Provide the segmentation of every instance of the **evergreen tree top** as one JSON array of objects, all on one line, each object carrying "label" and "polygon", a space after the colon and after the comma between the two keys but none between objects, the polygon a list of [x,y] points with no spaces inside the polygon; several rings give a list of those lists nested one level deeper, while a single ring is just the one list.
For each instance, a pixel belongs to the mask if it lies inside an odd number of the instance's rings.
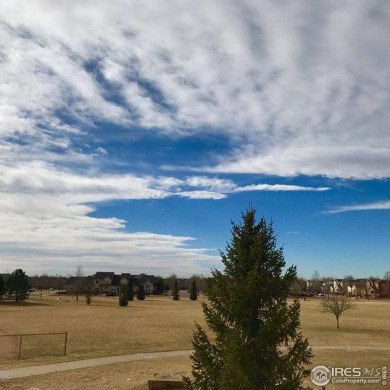
[{"label": "evergreen tree top", "polygon": [[274,389],[302,389],[303,376],[308,373],[304,366],[309,364],[312,356],[307,340],[302,337],[300,330],[300,310],[299,301],[287,302],[291,282],[296,278],[296,267],[291,265],[283,275],[285,263],[282,247],[278,248],[272,222],[268,224],[263,217],[256,223],[255,209],[249,209],[242,217],[242,222],[238,224],[232,222],[231,239],[226,246],[225,252],[221,252],[222,261],[225,267],[223,271],[213,270],[206,289],[208,301],[203,303],[203,309],[207,325],[215,334],[215,342],[211,343],[205,331],[198,324],[194,337],[193,372],[194,380],[186,379],[187,386],[194,390],[233,390]]}]

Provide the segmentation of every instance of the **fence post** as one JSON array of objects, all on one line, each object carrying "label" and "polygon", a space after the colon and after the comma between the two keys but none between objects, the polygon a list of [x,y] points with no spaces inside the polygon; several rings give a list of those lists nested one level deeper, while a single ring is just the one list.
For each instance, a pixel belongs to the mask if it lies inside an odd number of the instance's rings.
[{"label": "fence post", "polygon": [[65,333],[65,337],[64,350],[64,356],[66,355],[67,351],[67,345],[68,331]]},{"label": "fence post", "polygon": [[20,337],[19,350],[18,358],[22,357],[21,356],[22,341],[22,339],[23,335],[21,333]]}]

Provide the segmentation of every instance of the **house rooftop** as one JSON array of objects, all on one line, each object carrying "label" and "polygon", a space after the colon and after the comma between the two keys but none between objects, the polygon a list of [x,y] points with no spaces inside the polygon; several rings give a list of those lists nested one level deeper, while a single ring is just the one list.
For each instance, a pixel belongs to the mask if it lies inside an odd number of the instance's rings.
[{"label": "house rooftop", "polygon": [[93,276],[97,279],[103,279],[107,277],[111,279],[113,279],[114,275],[114,272],[95,272],[97,273]]}]

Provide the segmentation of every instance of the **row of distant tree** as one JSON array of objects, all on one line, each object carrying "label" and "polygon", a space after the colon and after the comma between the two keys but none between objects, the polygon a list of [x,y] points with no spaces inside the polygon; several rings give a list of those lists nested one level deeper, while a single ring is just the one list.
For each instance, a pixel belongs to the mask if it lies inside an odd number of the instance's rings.
[{"label": "row of distant tree", "polygon": [[[66,284],[69,277],[64,276],[60,275],[55,275],[43,274],[41,275],[37,275],[29,276],[30,287],[36,290],[41,290],[43,291],[51,289],[62,291],[65,290]],[[172,274],[167,277],[157,277],[157,284],[156,289],[161,293],[168,291],[173,289],[175,281],[179,279],[176,274]],[[179,289],[189,289],[193,280],[195,279],[199,290],[202,291],[204,290],[207,278],[205,278],[200,275],[194,274],[187,281],[186,286],[179,286]],[[80,277],[84,276],[84,271],[81,271]],[[80,271],[76,271],[76,273]]]},{"label": "row of distant tree", "polygon": [[0,299],[4,299],[5,297],[14,299],[16,302],[23,301],[28,298],[29,294],[29,282],[28,277],[22,269],[17,269],[9,275],[7,275],[7,278],[0,274]]},{"label": "row of distant tree", "polygon": [[[68,277],[60,275],[51,275],[45,274],[39,275],[27,276],[23,270],[17,269],[11,274],[7,274],[7,278],[0,274],[0,299],[5,297],[14,298],[18,301],[24,300],[29,294],[29,289],[34,289],[43,292],[43,291],[52,289],[60,291],[64,291]],[[307,284],[307,279],[300,277],[296,279],[301,287],[301,291],[315,292],[320,291],[323,284],[338,279],[333,277],[321,277],[316,270],[310,280],[310,285]],[[176,286],[178,283],[177,275],[173,274],[165,278],[157,277],[154,292],[156,294],[161,294],[169,291],[174,292],[176,288],[179,290],[184,286]],[[342,289],[346,290],[348,285],[364,288],[367,279],[374,280],[381,279],[376,276],[371,276],[366,279],[357,279],[350,275],[346,275],[343,279],[343,284]],[[204,291],[207,279],[199,275],[193,275],[187,282],[185,288],[189,291],[193,290],[194,282],[196,286],[196,291]],[[390,270],[384,274],[383,280],[390,280]],[[180,294],[172,293],[173,300],[177,298]],[[129,291],[133,289],[129,288]]]},{"label": "row of distant tree", "polygon": [[[45,274],[28,277],[22,269],[16,269],[12,274],[0,274],[0,299],[8,298],[13,299],[18,302],[27,299],[32,290],[36,290],[41,291],[53,289],[61,291],[65,290],[66,282],[67,278],[59,275],[51,276]],[[177,276],[173,274],[167,278],[157,277],[155,284],[154,293],[158,295],[171,291],[172,300],[180,300],[180,289]],[[205,287],[206,279],[198,275],[193,275],[189,280],[189,290],[191,300],[197,300],[199,290],[203,291]],[[122,287],[119,296],[119,302],[121,306],[125,306],[134,299],[134,289],[130,281],[129,285]],[[140,285],[136,293],[137,300],[144,300],[146,295],[144,286]],[[86,293],[86,303],[89,305],[92,301],[92,293]]]},{"label": "row of distant tree", "polygon": [[[69,276],[57,275],[50,275],[46,273],[40,275],[36,274],[34,275],[28,276],[29,288],[33,288],[39,291],[46,291],[50,289],[61,291],[65,291],[66,284]],[[174,286],[174,281],[178,278],[176,274],[172,274],[169,276],[164,278],[162,277],[157,277],[157,282],[156,289],[160,293],[171,290]],[[191,285],[193,279],[195,279],[198,287],[200,291],[204,290],[206,279],[199,275],[193,274],[188,280],[185,287],[179,285],[179,289],[189,289]],[[83,270],[80,276],[84,276]]]},{"label": "row of distant tree", "polygon": [[[119,306],[127,306],[129,301],[134,301],[134,290],[130,279],[128,285],[122,285],[120,289],[119,298]],[[196,279],[192,277],[191,285],[189,291],[189,299],[195,301],[198,297],[198,289]],[[173,300],[178,301],[180,298],[180,292],[178,283],[177,278],[174,278],[172,284],[171,295]],[[136,296],[137,300],[145,300],[146,295],[144,286],[141,284],[137,290]],[[91,294],[86,294],[86,302],[89,306],[92,302],[92,298]],[[166,286],[169,289],[168,283]]]},{"label": "row of distant tree", "polygon": [[[21,269],[17,269],[5,278],[1,273],[0,276],[0,299],[6,298],[12,298],[17,302],[27,299],[32,288],[32,284],[25,272]],[[174,275],[171,276],[166,284],[162,278],[158,278],[158,284],[157,288],[159,294],[166,290],[171,290],[172,300],[180,300],[178,280]],[[122,285],[119,297],[119,304],[122,306],[126,306],[128,302],[134,300],[134,289],[130,280],[129,285]],[[191,280],[190,293],[190,300],[197,300],[198,294],[197,277],[193,277]],[[143,285],[140,285],[137,291],[136,296],[138,300],[145,300],[146,293]],[[92,299],[91,294],[86,294],[86,303],[91,305]],[[55,284],[45,284],[44,287],[49,289]],[[43,289],[42,284],[36,284],[37,288]],[[51,277],[54,281],[58,281],[59,277]],[[47,278],[44,275],[43,277],[46,283]],[[35,282],[38,278],[38,282],[40,277],[35,277]]]}]

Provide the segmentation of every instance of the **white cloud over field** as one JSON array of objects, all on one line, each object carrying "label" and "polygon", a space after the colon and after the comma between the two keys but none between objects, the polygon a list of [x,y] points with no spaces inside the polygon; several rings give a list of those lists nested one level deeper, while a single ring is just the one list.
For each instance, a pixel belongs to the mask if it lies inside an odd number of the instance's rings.
[{"label": "white cloud over field", "polygon": [[[62,171],[40,161],[32,164],[0,165],[0,254],[1,262],[10,268],[17,261],[32,260],[35,268],[45,272],[49,269],[59,267],[58,262],[62,263],[61,267],[72,273],[79,261],[90,271],[116,267],[125,270],[126,267],[142,272],[142,268],[167,274],[174,272],[184,275],[192,270],[207,273],[211,267],[216,265],[217,258],[206,248],[195,249],[189,245],[195,238],[145,232],[130,233],[131,225],[124,220],[113,218],[99,218],[91,216],[98,202],[118,200],[134,200],[161,199],[176,196],[192,199],[223,199],[230,193],[241,191],[267,191],[277,189],[279,185],[267,186],[240,187],[230,180],[200,176],[187,177],[181,180],[173,177],[143,177],[132,175],[124,175],[82,176],[72,172]],[[297,191],[296,186],[281,186],[283,191],[288,190]],[[316,191],[316,188],[299,187],[301,191]]]},{"label": "white cloud over field", "polygon": [[[0,221],[3,264],[9,264],[20,254],[55,259],[69,256],[75,264],[78,256],[92,262],[101,260],[103,264],[115,254],[119,265],[130,255],[138,265],[150,260],[151,268],[168,270],[169,259],[180,258],[208,269],[214,260],[206,249],[192,249],[187,245],[193,238],[147,233],[128,233],[124,228],[127,222],[113,218],[95,218],[90,215],[98,201],[160,199],[176,196],[191,199],[222,199],[233,193],[248,191],[326,191],[328,187],[306,187],[293,185],[256,183],[241,187],[233,181],[209,175],[248,173],[277,176],[320,175],[332,178],[376,179],[390,178],[390,52],[387,48],[390,34],[390,7],[383,1],[303,1],[299,2],[251,1],[166,1],[150,2],[128,1],[10,1],[0,3]],[[202,135],[227,138],[234,147],[215,153],[213,163],[201,156],[194,169],[203,174],[181,178],[157,174],[146,176],[132,172],[112,175],[99,157],[115,159],[104,147],[104,134],[99,130],[103,123],[106,131],[140,134],[156,133],[171,140]],[[88,142],[99,138],[102,144],[93,151]]]},{"label": "white cloud over field", "polygon": [[[300,174],[350,178],[389,178],[390,155],[389,106],[390,58],[387,39],[390,34],[390,9],[381,1],[332,2],[326,1],[279,2],[229,1],[203,2],[175,1],[154,3],[90,1],[60,2],[37,1],[33,4],[22,1],[6,1],[1,4],[1,97],[0,110],[2,121],[0,133],[3,137],[15,135],[44,142],[47,147],[52,141],[69,149],[72,132],[98,121],[105,121],[130,127],[135,126],[171,136],[177,134],[194,135],[198,132],[220,133],[236,139],[236,149],[230,151],[217,166],[204,168],[224,172],[245,172],[284,175]],[[72,117],[73,125],[65,122],[59,112]]]}]

